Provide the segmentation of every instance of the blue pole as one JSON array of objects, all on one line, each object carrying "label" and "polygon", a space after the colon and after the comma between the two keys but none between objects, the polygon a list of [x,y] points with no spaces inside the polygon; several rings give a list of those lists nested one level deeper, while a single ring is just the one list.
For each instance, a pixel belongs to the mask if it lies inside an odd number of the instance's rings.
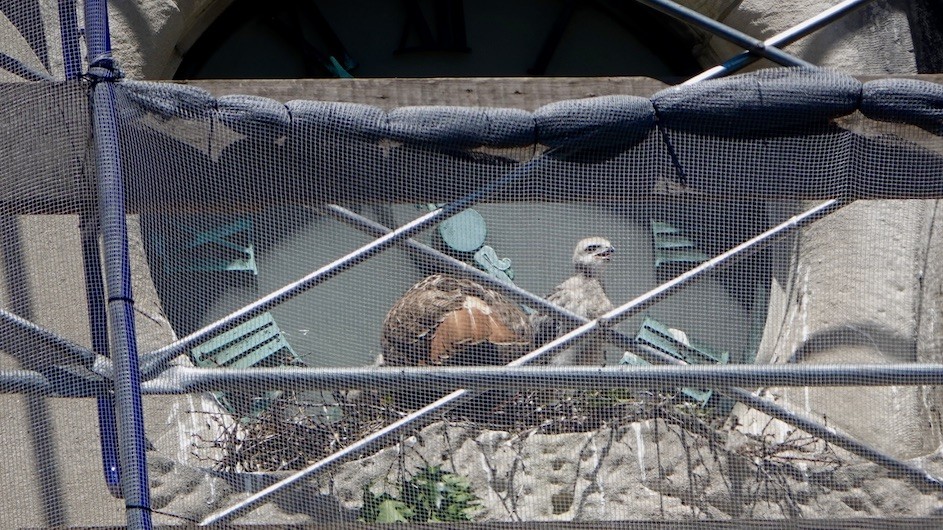
[{"label": "blue pole", "polygon": [[107,5],[105,0],[85,0],[86,39],[89,56],[89,74],[93,81],[91,100],[93,133],[96,147],[100,202],[100,227],[103,243],[105,284],[107,296],[106,312],[111,330],[110,341],[114,367],[114,398],[122,494],[125,500],[127,527],[137,529],[148,529],[152,527],[139,366],[134,317],[124,200],[114,81],[119,77],[112,58],[108,33]]},{"label": "blue pole", "polygon": [[[80,216],[79,224],[81,235],[90,329],[93,350],[101,355],[109,356],[107,317],[103,283],[101,274],[100,247],[93,212],[83,212]],[[118,462],[118,445],[114,395],[108,395],[97,399],[102,466],[106,485],[113,496],[121,498],[120,472]]]},{"label": "blue pole", "polygon": [[59,0],[59,16],[61,40],[65,74],[65,78],[69,80],[77,79],[82,74],[81,67],[80,36],[78,24],[77,13],[76,0]]},{"label": "blue pole", "polygon": [[[97,211],[95,200],[97,193],[89,186],[86,204],[80,215],[79,224],[82,244],[83,262],[87,293],[87,304],[92,350],[108,358],[109,354],[104,288],[101,273],[100,249],[96,219]],[[118,461],[118,446],[113,395],[98,397],[97,403],[103,474],[108,489],[113,496],[120,497],[120,477]],[[80,38],[75,0],[59,0],[60,29],[65,76],[67,80],[76,80],[81,74]]]}]

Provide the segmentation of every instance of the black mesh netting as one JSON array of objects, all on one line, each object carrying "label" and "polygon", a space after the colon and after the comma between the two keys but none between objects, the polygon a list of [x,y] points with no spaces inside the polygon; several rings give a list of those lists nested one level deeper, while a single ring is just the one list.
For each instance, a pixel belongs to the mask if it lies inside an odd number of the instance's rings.
[{"label": "black mesh netting", "polygon": [[[291,524],[459,520],[517,525],[537,521],[667,521],[829,519],[846,522],[937,516],[941,489],[939,394],[930,365],[939,362],[943,284],[937,214],[943,175],[943,95],[938,84],[917,80],[859,81],[836,72],[777,69],[645,94],[533,103],[529,108],[395,107],[368,106],[352,80],[348,102],[287,101],[244,95],[216,96],[188,84],[116,82],[117,165],[124,180],[131,275],[143,390],[151,505],[156,521]],[[12,505],[0,511],[11,525],[122,524],[123,504],[110,496],[102,475],[95,398],[110,392],[111,364],[99,355],[85,302],[98,288],[86,268],[99,214],[86,83],[0,85],[8,105],[0,109],[4,215],[3,382],[11,420],[3,422],[6,447],[22,464],[1,469],[3,479],[45,513]],[[758,366],[793,370],[791,377],[752,378]],[[699,365],[670,373],[653,365]],[[904,362],[926,370],[905,373]]]}]

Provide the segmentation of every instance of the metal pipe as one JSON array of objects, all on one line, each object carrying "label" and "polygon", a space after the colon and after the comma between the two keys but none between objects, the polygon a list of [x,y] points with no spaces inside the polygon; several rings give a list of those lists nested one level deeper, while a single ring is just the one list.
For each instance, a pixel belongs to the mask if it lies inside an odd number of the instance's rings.
[{"label": "metal pipe", "polygon": [[44,351],[43,355],[66,362],[74,361],[90,367],[95,372],[108,377],[112,369],[110,361],[106,358],[91,351],[33,323],[11,312],[0,309],[0,347],[7,349],[14,349],[19,347],[23,344],[34,344],[37,350]]},{"label": "metal pipe", "polygon": [[796,66],[808,68],[817,68],[815,65],[787,53],[775,47],[767,46],[764,42],[719,22],[698,12],[668,0],[636,0],[636,1],[689,24],[702,28],[717,36],[735,44],[753,53],[785,66]]},{"label": "metal pipe", "polygon": [[[943,365],[927,363],[900,363],[894,364],[772,365],[675,365],[587,367],[583,366],[388,367],[316,368],[281,367],[242,369],[175,366],[142,385],[142,394],[161,395],[217,391],[258,392],[283,389],[289,386],[301,389],[395,387],[417,386],[421,384],[435,390],[462,388],[476,389],[553,388],[593,389],[598,387],[639,389],[685,386],[710,388],[783,386],[794,387],[885,386],[943,385]],[[46,396],[66,396],[69,392],[49,381],[42,373],[30,370],[0,370],[0,393],[34,393]]]},{"label": "metal pipe", "polygon": [[[101,274],[102,268],[97,226],[97,194],[93,184],[81,182],[88,195],[79,215],[79,228],[82,244],[83,266],[86,285],[89,327],[93,351],[105,357],[109,357],[107,322],[104,288]],[[113,496],[120,497],[120,472],[118,458],[118,445],[114,398],[110,395],[97,397],[98,422],[103,474],[107,488]],[[59,17],[64,69],[66,80],[77,80],[82,73],[79,30],[75,0],[59,0]]]},{"label": "metal pipe", "polygon": [[87,60],[92,65],[97,65],[100,59],[111,56],[111,51],[108,33],[108,11],[107,2],[102,0],[85,0],[84,5],[85,37],[88,56]]},{"label": "metal pipe", "polygon": [[774,46],[779,47],[787,45],[812,32],[873,1],[874,0],[845,0],[792,27],[769,38],[764,43]]},{"label": "metal pipe", "polygon": [[[104,357],[109,355],[107,315],[104,286],[101,273],[102,269],[100,249],[94,203],[90,200],[79,217],[79,227],[82,243],[83,265],[86,285],[88,318],[93,349]],[[113,394],[97,397],[97,404],[102,466],[106,486],[113,496],[121,498],[120,466],[118,460],[119,449],[115,413],[115,403]]]},{"label": "metal pipe", "polygon": [[471,206],[499,189],[516,181],[532,172],[554,151],[550,150],[539,157],[517,166],[499,179],[495,179],[479,189],[438,209],[425,214],[377,239],[248,305],[212,323],[165,347],[146,354],[142,361],[142,377],[146,380],[154,377],[165,369],[169,361],[200,343],[218,334],[226,331],[314,287],[405,239],[436,223],[444,220]]},{"label": "metal pipe", "polygon": [[[846,0],[794,26],[763,41],[763,46],[781,48],[821,28],[843,16],[874,0]],[[745,51],[734,56],[722,64],[709,69],[681,84],[686,85],[731,74],[755,62],[759,59],[755,54]]]},{"label": "metal pipe", "polygon": [[7,54],[0,52],[0,67],[28,81],[55,81],[53,77],[45,72],[34,70],[22,62]]},{"label": "metal pipe", "polygon": [[77,14],[76,0],[58,0],[58,11],[65,78],[69,80],[78,79],[82,73],[80,42],[80,35]]},{"label": "metal pipe", "polygon": [[[818,387],[943,385],[943,365],[926,363],[890,364],[764,365],[743,364],[725,365],[671,365],[590,367],[586,366],[548,366],[408,367],[309,368],[281,367],[242,369],[175,366],[141,386],[145,394],[165,395],[217,391],[263,392],[291,387],[298,390],[392,388],[422,387],[434,391],[449,391],[462,388],[480,391],[495,389],[512,390],[523,388],[544,389],[564,388],[586,390],[603,388],[650,389],[689,387],[720,389],[730,387]],[[15,373],[0,371],[0,380],[13,382]],[[32,382],[36,379],[30,374],[26,381]]]},{"label": "metal pipe", "polygon": [[17,370],[0,370],[0,393],[19,393],[43,396],[52,396],[56,394],[55,388],[42,373],[32,370],[15,369]]},{"label": "metal pipe", "polygon": [[101,194],[101,226],[103,234],[104,263],[108,321],[111,332],[110,342],[114,367],[114,395],[120,465],[121,489],[127,512],[127,523],[130,528],[151,529],[150,501],[145,448],[145,438],[140,388],[140,376],[136,340],[124,204],[124,198],[117,133],[114,85],[109,82],[99,82],[92,89],[93,115]]},{"label": "metal pipe", "polygon": [[90,62],[89,73],[93,80],[91,92],[92,121],[99,181],[100,215],[100,228],[102,232],[105,285],[107,294],[107,311],[114,368],[114,393],[122,495],[125,500],[127,527],[137,529],[150,529],[152,525],[139,366],[134,318],[123,184],[114,81],[118,75],[111,57],[107,5],[104,0],[85,0],[86,37]]}]

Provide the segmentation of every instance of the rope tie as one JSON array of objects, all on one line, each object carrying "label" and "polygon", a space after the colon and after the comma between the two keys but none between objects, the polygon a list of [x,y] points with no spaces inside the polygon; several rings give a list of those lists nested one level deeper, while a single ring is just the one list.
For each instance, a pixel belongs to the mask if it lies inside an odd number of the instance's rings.
[{"label": "rope tie", "polygon": [[88,80],[94,84],[101,82],[113,82],[125,77],[124,73],[119,68],[116,61],[109,53],[98,56],[90,60],[89,68],[85,76]]}]

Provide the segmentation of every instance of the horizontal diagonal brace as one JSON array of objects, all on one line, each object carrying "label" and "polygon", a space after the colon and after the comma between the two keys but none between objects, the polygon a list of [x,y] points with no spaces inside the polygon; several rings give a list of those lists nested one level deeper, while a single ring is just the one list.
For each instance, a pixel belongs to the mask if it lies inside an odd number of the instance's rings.
[{"label": "horizontal diagonal brace", "polygon": [[477,391],[496,389],[511,390],[523,388],[544,389],[563,388],[585,390],[605,388],[648,389],[684,387],[722,388],[729,387],[815,387],[943,385],[943,364],[900,363],[893,364],[763,365],[666,365],[589,367],[585,366],[539,366],[507,367],[503,366],[457,367],[308,368],[284,367],[243,369],[221,368],[172,367],[160,376],[144,384],[143,389],[146,394],[177,394],[216,391],[256,392],[294,388],[299,390],[389,388],[421,388],[433,390],[473,389]]},{"label": "horizontal diagonal brace", "polygon": [[29,344],[32,352],[42,352],[42,355],[35,355],[32,359],[41,358],[45,364],[53,365],[58,364],[82,363],[101,375],[110,376],[112,372],[111,361],[107,358],[70,341],[15,314],[0,308],[0,348],[10,352],[15,352],[23,348],[24,344]]},{"label": "horizontal diagonal brace", "polygon": [[47,396],[57,395],[54,387],[46,377],[42,373],[31,370],[4,370],[0,372],[0,394],[20,393]]}]

